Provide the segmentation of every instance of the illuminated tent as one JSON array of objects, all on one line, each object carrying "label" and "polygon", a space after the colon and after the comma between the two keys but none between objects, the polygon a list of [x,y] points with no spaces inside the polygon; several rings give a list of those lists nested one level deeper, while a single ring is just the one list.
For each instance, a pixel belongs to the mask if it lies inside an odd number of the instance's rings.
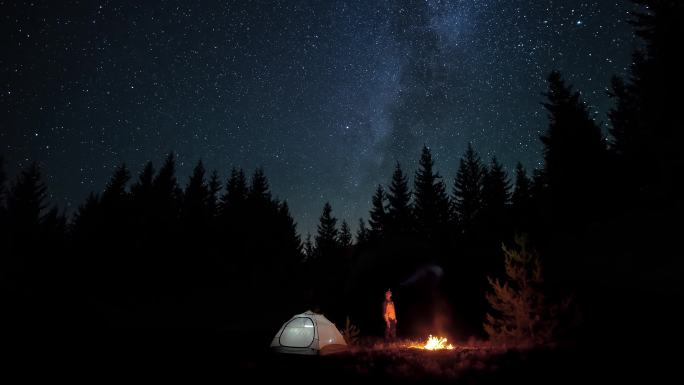
[{"label": "illuminated tent", "polygon": [[347,345],[343,337],[337,328],[323,315],[309,311],[294,316],[282,326],[271,342],[271,348],[275,351],[283,353],[321,355],[342,351],[347,349]]}]

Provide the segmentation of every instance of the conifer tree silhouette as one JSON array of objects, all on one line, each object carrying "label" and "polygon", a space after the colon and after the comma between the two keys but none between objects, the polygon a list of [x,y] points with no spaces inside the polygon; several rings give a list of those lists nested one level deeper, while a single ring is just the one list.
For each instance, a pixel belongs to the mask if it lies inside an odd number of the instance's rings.
[{"label": "conifer tree silhouette", "polygon": [[346,248],[350,247],[352,245],[353,239],[350,228],[346,220],[343,220],[340,229],[338,237],[338,242],[341,247]]},{"label": "conifer tree silhouette", "polygon": [[[588,107],[582,100],[579,93],[573,91],[571,86],[566,85],[559,72],[555,71],[548,76],[549,89],[546,95],[547,101],[543,104],[549,115],[549,127],[546,134],[540,136],[544,147],[544,173],[552,201],[554,222],[562,226],[573,226],[577,221],[597,215],[604,184],[606,152],[605,141],[598,126],[590,116]],[[583,154],[579,158],[576,154]]]},{"label": "conifer tree silhouette", "polygon": [[485,169],[479,157],[469,142],[465,155],[460,160],[458,169],[454,184],[453,193],[454,211],[457,223],[461,233],[467,233],[473,229],[480,214],[483,206],[483,181],[485,173]]},{"label": "conifer tree silhouette", "polygon": [[370,237],[374,240],[379,240],[383,238],[385,234],[387,221],[386,202],[386,195],[382,186],[378,185],[372,199],[372,209],[371,209],[369,222],[370,226]]},{"label": "conifer tree silhouette", "polygon": [[446,233],[449,220],[449,202],[444,183],[439,175],[434,169],[434,163],[431,152],[427,146],[423,146],[418,169],[415,174],[414,201],[414,210],[417,229],[419,234],[428,239],[433,239],[441,236]]},{"label": "conifer tree silhouette", "polygon": [[339,244],[338,240],[339,232],[337,228],[337,219],[332,216],[332,207],[329,202],[326,202],[323,208],[323,211],[320,217],[315,240],[316,244],[316,249],[319,257],[323,257],[335,252],[338,248]]},{"label": "conifer tree silhouette", "polygon": [[370,240],[370,234],[365,222],[363,218],[359,218],[358,227],[356,235],[356,241],[357,245],[363,246],[367,244]]},{"label": "conifer tree silhouette", "polygon": [[411,193],[409,189],[407,176],[403,172],[399,163],[397,161],[387,196],[388,202],[386,220],[386,231],[390,236],[399,237],[405,236],[412,231],[412,226]]}]

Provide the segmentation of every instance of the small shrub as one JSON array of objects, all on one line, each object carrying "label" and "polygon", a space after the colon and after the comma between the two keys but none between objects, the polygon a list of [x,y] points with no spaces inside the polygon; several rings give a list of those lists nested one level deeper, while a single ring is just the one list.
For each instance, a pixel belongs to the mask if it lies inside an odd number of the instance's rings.
[{"label": "small shrub", "polygon": [[516,247],[510,248],[503,245],[506,277],[502,282],[497,279],[487,278],[494,292],[486,293],[486,297],[495,314],[487,314],[484,328],[493,343],[509,347],[529,347],[537,345],[543,345],[551,343],[558,323],[558,314],[561,307],[550,303],[545,296],[543,289],[543,275],[541,263],[537,253],[527,248],[526,238],[522,236],[515,236]]},{"label": "small shrub", "polygon": [[360,330],[356,326],[352,324],[349,317],[347,315],[346,320],[345,327],[342,332],[344,338],[348,345],[356,345],[359,340]]}]

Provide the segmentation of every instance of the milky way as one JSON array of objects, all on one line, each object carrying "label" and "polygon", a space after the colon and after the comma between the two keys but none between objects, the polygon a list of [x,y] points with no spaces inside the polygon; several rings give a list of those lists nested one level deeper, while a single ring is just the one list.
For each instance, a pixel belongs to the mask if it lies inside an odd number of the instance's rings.
[{"label": "milky way", "polygon": [[355,224],[359,217],[366,217],[375,184],[388,182],[395,161],[413,175],[422,145],[431,147],[441,174],[451,187],[458,159],[470,141],[485,159],[495,155],[510,169],[520,160],[530,169],[540,166],[539,133],[545,129],[546,117],[540,103],[547,73],[558,68],[581,93],[603,124],[611,102],[605,91],[612,75],[626,73],[635,40],[626,21],[631,5],[622,1],[538,0],[394,1],[215,1],[115,2],[37,1],[20,5],[0,1],[3,42],[0,65],[0,150],[10,174],[36,159],[43,167],[53,201],[71,213],[91,190],[101,190],[114,167],[123,161],[137,173],[148,159],[160,164],[166,152],[176,151],[179,161],[179,180],[183,183],[198,158],[225,177],[234,165],[250,170],[263,165],[275,196],[288,200],[302,233],[313,231],[324,201],[331,201],[336,216]]}]

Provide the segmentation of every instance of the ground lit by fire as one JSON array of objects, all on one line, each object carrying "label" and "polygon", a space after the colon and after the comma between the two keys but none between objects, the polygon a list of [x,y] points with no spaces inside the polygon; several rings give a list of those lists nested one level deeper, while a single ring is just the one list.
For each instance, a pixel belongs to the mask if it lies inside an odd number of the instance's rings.
[{"label": "ground lit by fire", "polygon": [[471,378],[478,378],[496,373],[504,366],[518,365],[518,355],[510,357],[508,351],[483,344],[451,341],[446,336],[427,336],[421,339],[400,339],[390,342],[381,339],[363,338],[343,353],[321,356],[316,358],[292,355],[271,355],[271,363],[275,366],[260,373],[287,371],[300,366],[305,371],[311,370],[310,362],[316,362],[316,369],[325,372],[334,372],[340,378],[354,378],[359,375],[368,378],[407,382],[427,383],[458,379],[467,381]]}]

